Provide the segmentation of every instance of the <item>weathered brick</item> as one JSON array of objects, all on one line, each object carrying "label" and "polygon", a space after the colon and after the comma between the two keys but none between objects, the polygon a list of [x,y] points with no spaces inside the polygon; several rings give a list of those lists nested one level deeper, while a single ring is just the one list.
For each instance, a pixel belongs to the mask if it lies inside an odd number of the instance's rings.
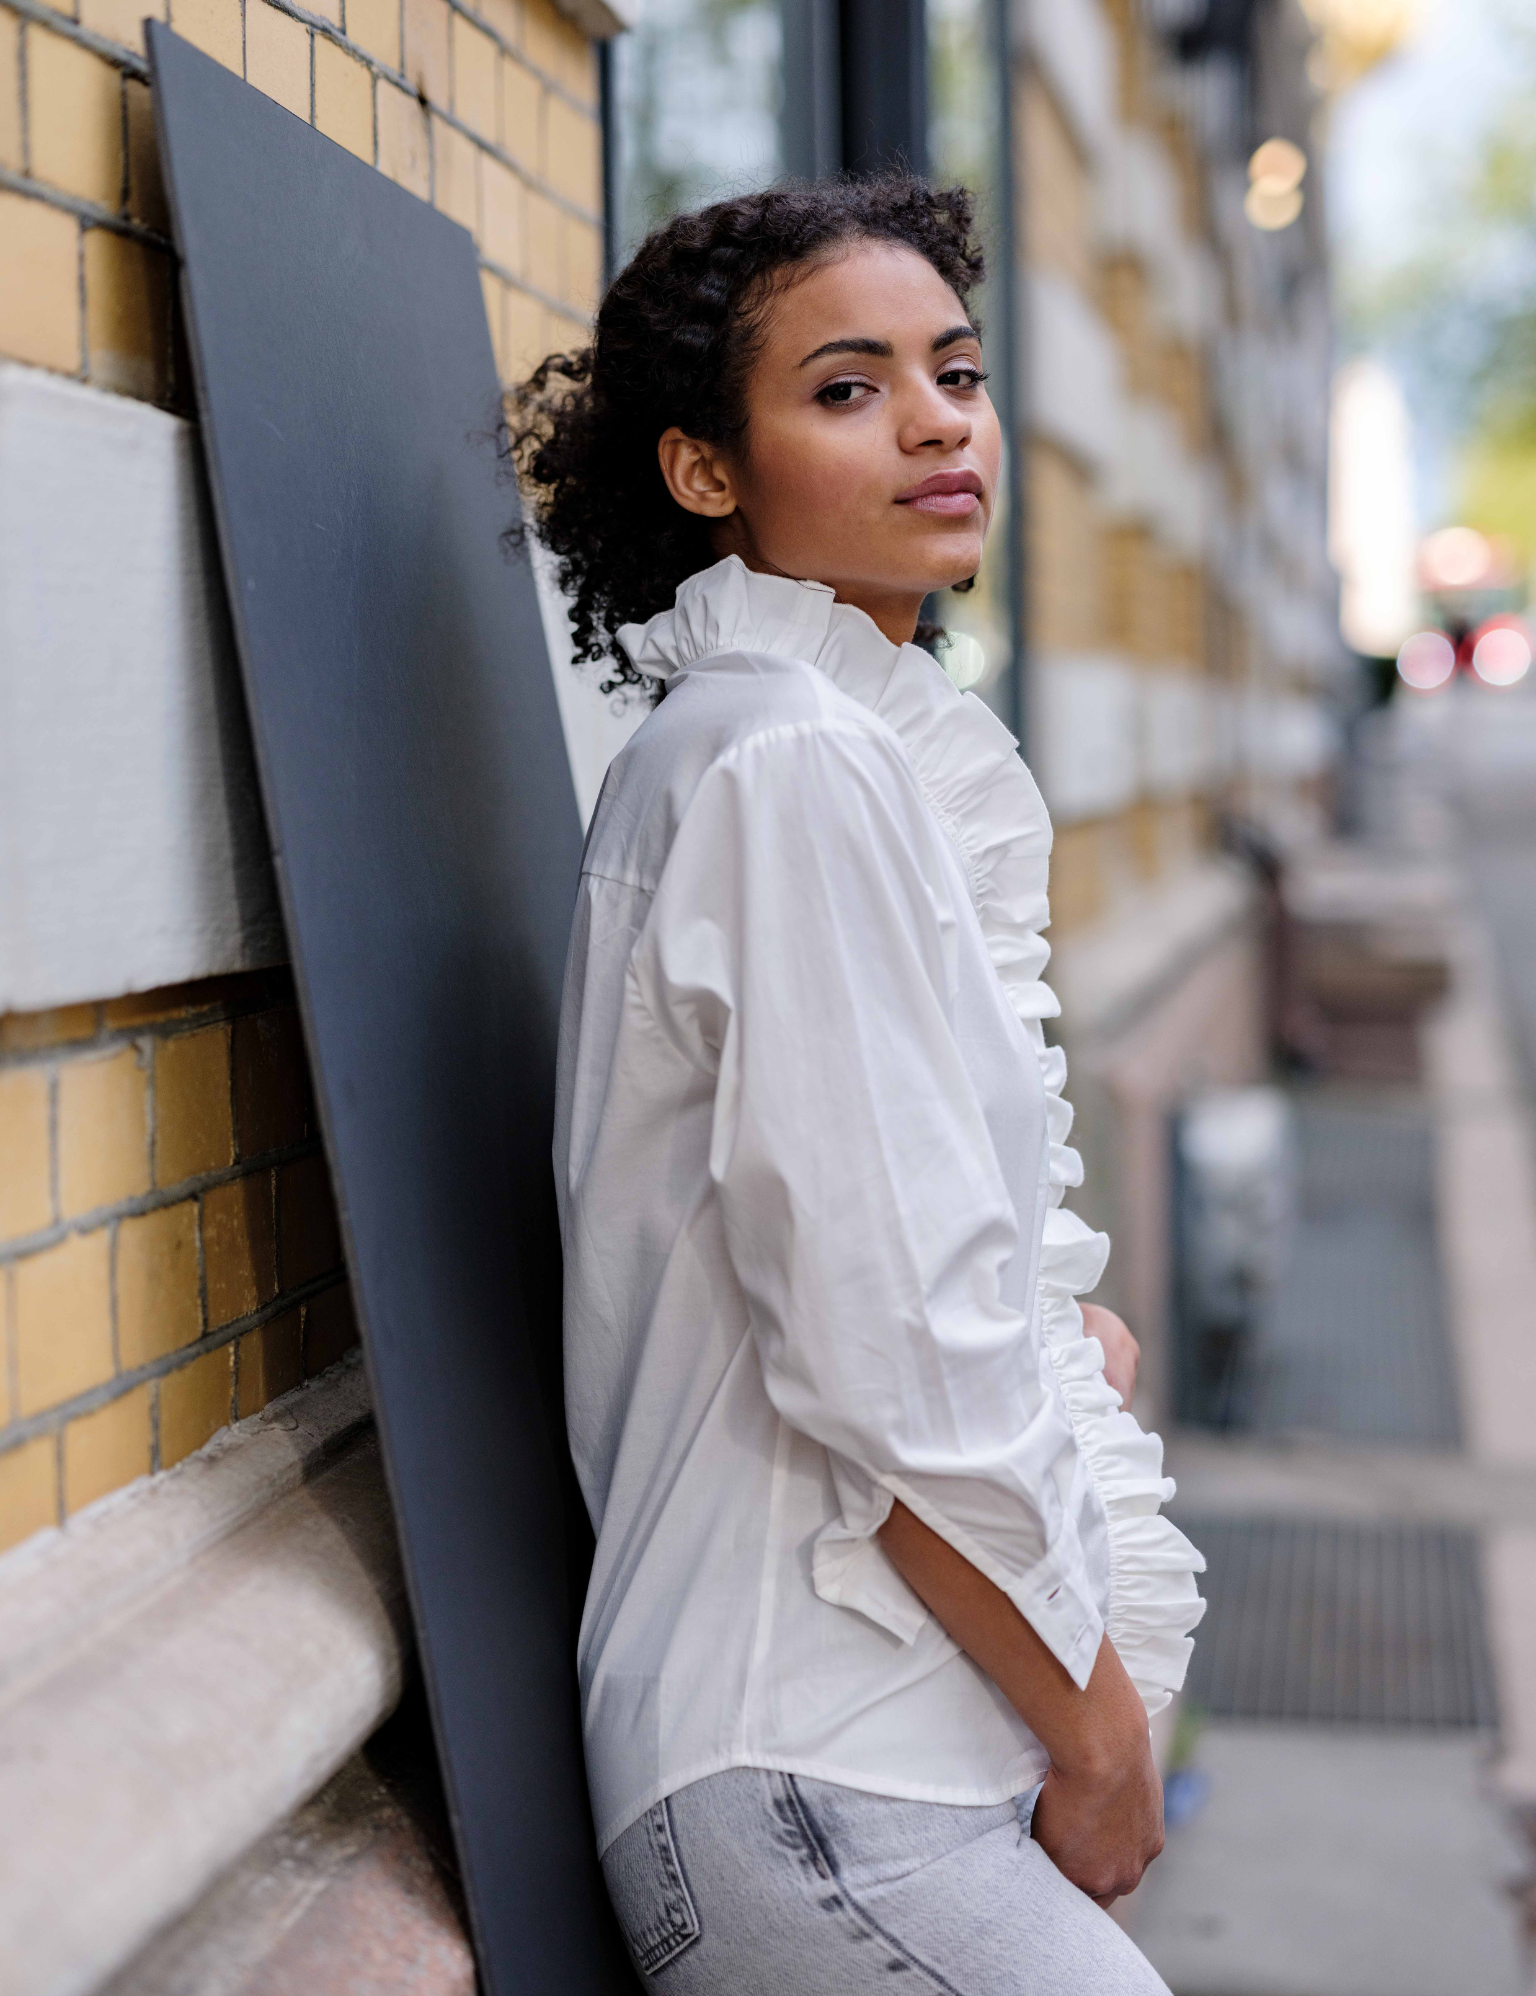
[{"label": "weathered brick", "polygon": [[526,377],[548,351],[543,308],[539,301],[520,289],[508,286],[506,295],[505,376],[509,381]]},{"label": "weathered brick", "polygon": [[314,78],[315,124],[318,130],[371,164],[374,157],[374,133],[372,75],[368,69],[322,35],[316,37],[314,45]]},{"label": "weathered brick", "polygon": [[432,120],[434,156],[434,199],[436,207],[476,235],[479,230],[478,172],[479,152],[471,140],[435,115]]},{"label": "weathered brick", "polygon": [[430,199],[431,179],[429,116],[415,97],[380,79],[377,86],[378,167],[384,174],[424,200]]},{"label": "weathered brick", "polygon": [[323,1292],[304,1307],[304,1377],[311,1378],[324,1371],[343,1357],[357,1345],[359,1336],[349,1284],[343,1282]]},{"label": "weathered brick", "polygon": [[530,189],[526,191],[525,208],[526,242],[526,263],[523,275],[545,292],[559,294],[561,286],[560,234],[561,212],[553,203]]},{"label": "weathered brick", "polygon": [[311,30],[262,0],[248,0],[246,15],[246,78],[252,85],[308,123],[311,113]]},{"label": "weathered brick", "polygon": [[301,1383],[304,1376],[302,1357],[302,1310],[293,1308],[238,1339],[237,1368],[237,1416],[243,1420]]},{"label": "weathered brick", "polygon": [[524,254],[523,229],[524,188],[514,173],[494,157],[486,156],[481,161],[482,228],[480,246],[487,257],[515,275],[521,274]]},{"label": "weathered brick", "polygon": [[521,48],[523,37],[523,19],[522,0],[472,0],[473,10],[493,33],[511,48]]},{"label": "weathered brick", "polygon": [[238,1155],[243,1159],[301,1141],[309,1129],[308,1072],[298,1014],[294,1007],[277,1007],[236,1020],[233,1030],[233,1095]]},{"label": "weathered brick", "polygon": [[0,1240],[15,1239],[47,1227],[53,1216],[50,1163],[50,1129],[49,1076],[41,1067],[0,1070]]},{"label": "weathered brick", "polygon": [[6,1550],[39,1531],[58,1523],[58,1491],[57,1442],[54,1436],[40,1436],[0,1454],[0,1551]]},{"label": "weathered brick", "polygon": [[137,1048],[127,1045],[105,1056],[88,1055],[65,1061],[59,1068],[57,1088],[59,1190],[62,1216],[68,1218],[142,1194],[150,1185],[147,1109],[147,1077]]},{"label": "weathered brick", "polygon": [[77,373],[82,363],[82,332],[79,293],[79,225],[74,217],[38,200],[0,189],[0,355],[63,372]]},{"label": "weathered brick", "polygon": [[154,1061],[154,1184],[164,1188],[193,1176],[229,1166],[234,1157],[231,1096],[230,1027],[218,1024],[156,1043]]},{"label": "weathered brick", "polygon": [[275,1220],[273,1174],[264,1170],[211,1190],[203,1198],[202,1232],[208,1323],[210,1330],[251,1313],[276,1295]]},{"label": "weathered brick", "polygon": [[1050,898],[1053,935],[1059,936],[1084,928],[1102,913],[1107,903],[1102,827],[1095,821],[1057,827],[1050,865]]},{"label": "weathered brick", "polygon": [[317,1154],[278,1168],[277,1182],[279,1289],[287,1291],[338,1267],[342,1259],[338,1224],[329,1174],[324,1157]]},{"label": "weathered brick", "polygon": [[202,1355],[159,1380],[159,1467],[167,1469],[191,1455],[231,1420],[233,1373],[233,1346],[225,1346]]},{"label": "weathered brick", "polygon": [[127,209],[134,218],[165,234],[170,234],[170,218],[159,161],[151,94],[146,85],[132,78],[124,78],[126,118],[128,179]]},{"label": "weathered brick", "polygon": [[83,25],[122,47],[142,55],[145,45],[143,23],[146,18],[166,20],[166,0],[80,0],[79,19]]},{"label": "weathered brick", "polygon": [[171,0],[170,24],[174,30],[237,74],[243,74],[243,38],[240,0]]},{"label": "weathered brick", "polygon": [[17,1416],[25,1417],[63,1403],[111,1377],[113,1371],[111,1330],[108,1233],[104,1228],[82,1236],[70,1236],[55,1246],[16,1261],[11,1268],[12,1321],[17,1363]]},{"label": "weathered brick", "polygon": [[348,39],[391,69],[401,69],[401,37],[400,0],[345,0],[344,31]]},{"label": "weathered brick", "polygon": [[93,1412],[68,1423],[63,1435],[63,1487],[65,1515],[70,1517],[94,1501],[148,1473],[151,1466],[151,1386],[145,1382]]},{"label": "weathered brick", "polygon": [[543,101],[547,92],[540,80],[517,58],[503,54],[500,64],[500,142],[504,150],[532,172],[542,173],[543,137]]},{"label": "weathered brick", "polygon": [[0,12],[0,165],[19,172],[23,167],[21,62],[20,51],[22,24],[18,18],[6,12]]},{"label": "weathered brick", "polygon": [[601,203],[601,143],[598,125],[592,116],[574,108],[561,97],[551,94],[546,101],[542,172],[545,179],[568,198],[595,212]]},{"label": "weathered brick", "polygon": [[85,305],[88,376],[96,385],[147,400],[166,401],[171,390],[171,265],[165,253],[108,230],[93,228],[86,231],[84,242]]},{"label": "weathered brick", "polygon": [[116,1277],[118,1352],[122,1370],[129,1371],[194,1341],[201,1335],[202,1323],[198,1287],[196,1202],[187,1201],[119,1222],[117,1230]]},{"label": "weathered brick", "polygon": [[595,312],[599,300],[602,274],[602,242],[600,230],[567,214],[562,220],[562,293],[582,315]]},{"label": "weathered brick", "polygon": [[81,45],[35,26],[29,27],[26,50],[27,101],[32,173],[38,180],[117,211],[122,203],[124,168],[121,73],[107,61]]},{"label": "weathered brick", "polygon": [[497,76],[499,54],[496,42],[462,15],[454,12],[451,23],[453,94],[452,110],[458,119],[483,138],[495,143],[497,136]]},{"label": "weathered brick", "polygon": [[424,96],[430,104],[442,110],[451,110],[450,59],[449,55],[450,15],[447,0],[405,0],[403,69],[413,89]]},{"label": "weathered brick", "polygon": [[[84,1004],[57,1009],[0,1015],[0,1050],[8,1052],[36,1052],[93,1038],[98,1026],[97,1009],[94,1005]],[[4,222],[0,220],[0,242],[4,236]],[[0,193],[0,203],[9,198]]]},{"label": "weathered brick", "polygon": [[523,0],[523,49],[530,62],[584,102],[595,103],[597,95],[595,56],[591,44],[575,24],[557,12],[550,0]]}]

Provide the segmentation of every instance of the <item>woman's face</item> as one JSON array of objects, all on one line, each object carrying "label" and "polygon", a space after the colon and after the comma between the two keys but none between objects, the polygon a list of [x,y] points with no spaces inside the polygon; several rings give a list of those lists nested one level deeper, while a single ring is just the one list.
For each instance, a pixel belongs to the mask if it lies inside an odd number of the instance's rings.
[{"label": "woman's face", "polygon": [[744,443],[728,454],[669,429],[658,446],[663,473],[678,503],[717,522],[713,536],[719,555],[737,552],[749,567],[829,584],[840,599],[866,611],[895,642],[910,638],[925,594],[970,577],[979,566],[1000,468],[1002,436],[983,383],[980,342],[957,296],[924,258],[897,244],[864,241],[795,279],[775,298],[746,393],[747,427]]}]

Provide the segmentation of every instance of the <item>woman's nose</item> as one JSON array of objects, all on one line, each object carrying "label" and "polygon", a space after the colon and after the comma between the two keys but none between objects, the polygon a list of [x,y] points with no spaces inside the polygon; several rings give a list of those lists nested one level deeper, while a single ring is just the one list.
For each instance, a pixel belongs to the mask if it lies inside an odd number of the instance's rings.
[{"label": "woman's nose", "polygon": [[933,384],[925,381],[914,393],[910,406],[902,411],[898,432],[899,447],[908,452],[926,449],[953,450],[963,448],[969,443],[972,432],[972,419],[967,411],[959,407]]}]

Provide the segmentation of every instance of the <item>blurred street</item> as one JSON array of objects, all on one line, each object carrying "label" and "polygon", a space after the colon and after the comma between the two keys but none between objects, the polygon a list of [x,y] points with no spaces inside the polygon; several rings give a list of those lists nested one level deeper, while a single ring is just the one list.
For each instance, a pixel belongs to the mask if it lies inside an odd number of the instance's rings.
[{"label": "blurred street", "polygon": [[1419,1082],[1309,1079],[1295,1087],[1302,1192],[1292,1254],[1254,1349],[1244,1357],[1221,1430],[1183,1429],[1168,1449],[1179,1521],[1209,1555],[1208,1610],[1171,1765],[1168,1847],[1125,1919],[1178,1996],[1502,1996],[1531,1988],[1524,1929],[1536,1804],[1536,1703],[1529,1661],[1536,1633],[1536,1117],[1536,693],[1460,684],[1432,700],[1402,694],[1374,720],[1363,751],[1362,853],[1437,877],[1451,978],[1449,993],[1422,1018]]}]

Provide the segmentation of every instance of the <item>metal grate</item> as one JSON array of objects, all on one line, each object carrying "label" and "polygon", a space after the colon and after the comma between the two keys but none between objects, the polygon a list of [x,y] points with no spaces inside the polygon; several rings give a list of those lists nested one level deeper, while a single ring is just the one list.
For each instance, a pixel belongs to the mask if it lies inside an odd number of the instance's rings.
[{"label": "metal grate", "polygon": [[1297,1099],[1303,1208],[1294,1255],[1268,1313],[1238,1393],[1238,1425],[1263,1433],[1308,1431],[1368,1439],[1454,1446],[1460,1431],[1454,1370],[1444,1324],[1435,1230],[1434,1133],[1429,1117],[1414,1105],[1374,1105],[1322,1093]]},{"label": "metal grate", "polygon": [[1189,1698],[1213,1716],[1434,1728],[1492,1728],[1498,1723],[1494,1684],[1486,1638],[1477,1547],[1472,1533],[1433,1526],[1358,1526],[1325,1521],[1201,1521],[1178,1516],[1178,1523],[1207,1556],[1208,1569],[1201,1586],[1210,1606],[1199,1630],[1188,1682]]}]

